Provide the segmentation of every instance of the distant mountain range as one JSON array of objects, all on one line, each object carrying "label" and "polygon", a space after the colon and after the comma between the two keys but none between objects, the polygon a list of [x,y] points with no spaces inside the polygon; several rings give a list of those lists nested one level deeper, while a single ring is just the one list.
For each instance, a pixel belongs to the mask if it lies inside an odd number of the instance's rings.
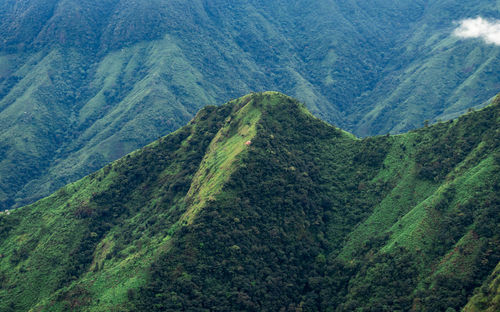
[{"label": "distant mountain range", "polygon": [[218,107],[209,105],[184,127],[29,206],[0,214],[0,311],[364,311],[475,311],[498,311],[498,277],[500,258],[500,96],[488,107],[452,120],[399,135],[359,139],[316,118],[298,101],[276,92],[251,94]]},{"label": "distant mountain range", "polygon": [[474,16],[499,17],[498,1],[408,0],[336,1],[332,0],[304,1],[157,0],[151,1],[96,0],[2,0],[0,4],[0,209],[21,206],[47,195],[67,183],[74,181],[135,149],[181,127],[203,106],[225,102],[252,91],[277,90],[291,95],[304,102],[316,116],[360,136],[402,132],[422,126],[425,120],[432,122],[458,116],[472,107],[482,106],[500,90],[500,47],[486,44],[478,40],[463,40],[452,36],[455,21]]}]

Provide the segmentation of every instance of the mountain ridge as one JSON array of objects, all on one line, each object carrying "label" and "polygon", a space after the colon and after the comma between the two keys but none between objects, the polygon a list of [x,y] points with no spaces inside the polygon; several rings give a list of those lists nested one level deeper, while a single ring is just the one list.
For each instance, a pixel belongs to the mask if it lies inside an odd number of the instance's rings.
[{"label": "mountain ridge", "polygon": [[218,107],[209,106],[201,110],[188,125],[34,204],[0,215],[0,306],[2,310],[80,310],[84,311],[123,310],[272,310],[301,308],[306,310],[399,309],[435,310],[460,309],[486,299],[468,302],[474,290],[493,281],[500,256],[497,243],[500,238],[497,228],[500,203],[498,196],[499,146],[499,97],[492,105],[449,122],[441,123],[400,135],[359,139],[314,117],[297,100],[274,92],[252,94]]}]

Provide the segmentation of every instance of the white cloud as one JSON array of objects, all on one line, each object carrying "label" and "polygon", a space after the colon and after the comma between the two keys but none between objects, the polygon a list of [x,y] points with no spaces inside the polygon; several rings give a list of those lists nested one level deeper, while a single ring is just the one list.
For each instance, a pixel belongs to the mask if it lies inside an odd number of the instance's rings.
[{"label": "white cloud", "polygon": [[479,38],[483,39],[486,43],[500,46],[500,20],[493,20],[485,19],[481,17],[478,17],[473,19],[465,19],[459,22],[459,26],[454,30],[454,35],[463,38]]}]

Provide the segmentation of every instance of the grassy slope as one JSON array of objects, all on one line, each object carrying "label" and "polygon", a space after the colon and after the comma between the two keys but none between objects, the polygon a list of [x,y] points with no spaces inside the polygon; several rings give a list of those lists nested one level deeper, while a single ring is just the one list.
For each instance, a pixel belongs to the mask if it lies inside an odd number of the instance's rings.
[{"label": "grassy slope", "polygon": [[[189,125],[32,205],[0,216],[0,284],[1,309],[95,310],[166,309],[222,308],[256,310],[281,308],[325,309],[336,306],[342,309],[416,306],[425,309],[464,307],[473,289],[481,285],[499,261],[498,232],[495,227],[499,204],[494,189],[498,187],[498,103],[453,121],[397,136],[382,136],[360,140],[315,118],[294,100],[275,92],[247,96],[220,107],[209,107],[201,111]],[[398,286],[398,303],[384,301],[392,286],[405,280],[393,272],[409,274],[407,284]],[[448,278],[464,286],[455,294],[442,282]],[[410,268],[405,262],[408,257],[412,259]],[[385,279],[395,284],[382,284]]]},{"label": "grassy slope", "polygon": [[[418,273],[414,277],[413,308],[419,310],[444,310],[450,307],[457,309],[464,306],[473,288],[478,287],[498,262],[498,231],[481,229],[485,218],[492,218],[485,227],[494,226],[498,223],[499,202],[498,197],[499,152],[498,147],[498,113],[499,97],[493,105],[478,114],[469,114],[452,122],[442,123],[410,133],[392,137],[393,144],[384,162],[384,168],[374,180],[390,181],[394,187],[374,209],[373,213],[350,234],[340,256],[345,261],[350,261],[362,248],[380,253],[397,255],[404,250],[410,250]],[[437,177],[436,172],[422,180],[421,154],[428,159],[441,148],[431,148],[429,144],[443,145],[453,150],[452,155],[432,159],[434,165],[453,162]],[[361,284],[373,283],[369,271],[357,276]],[[373,237],[385,236],[385,242],[373,249]],[[438,294],[446,291],[453,292],[456,298],[440,299]],[[490,279],[484,282],[482,289],[488,286]],[[494,304],[490,296],[490,306]],[[424,166],[432,165],[428,161]],[[460,284],[453,284],[456,279]],[[451,281],[447,285],[444,280]]]},{"label": "grassy slope", "polygon": [[470,312],[483,311],[489,312],[498,311],[500,308],[500,267],[500,263],[495,269],[493,273],[489,276],[487,281],[483,285],[480,289],[478,293],[474,295],[464,309],[464,311]]},{"label": "grassy slope", "polygon": [[[57,298],[67,298],[69,306],[72,302],[70,297],[88,291],[99,301],[99,307],[114,306],[123,300],[125,290],[141,281],[141,270],[160,249],[167,244],[169,235],[175,232],[173,227],[182,213],[181,200],[210,140],[216,133],[217,127],[224,119],[224,110],[218,114],[208,113],[215,108],[207,108],[198,114],[192,123],[163,140],[151,144],[140,153],[134,153],[86,178],[68,186],[35,205],[16,210],[11,216],[3,215],[3,222],[15,224],[15,228],[8,228],[10,238],[2,240],[2,255],[10,253],[10,257],[2,257],[2,276],[9,275],[9,279],[2,279],[2,310],[8,309],[10,301],[16,302],[13,309],[25,309],[49,297],[58,288]],[[131,167],[131,163],[157,164],[147,168]],[[124,240],[129,240],[133,237],[134,246],[125,246]],[[32,284],[45,285],[41,290],[30,288]],[[91,251],[82,258],[80,253],[87,248]],[[198,128],[196,120],[205,120]],[[58,234],[47,230],[57,228]],[[124,228],[128,228],[127,234],[122,233]],[[58,270],[51,267],[56,262]],[[115,279],[109,279],[111,273]],[[105,258],[111,253],[112,257]]]},{"label": "grassy slope", "polygon": [[29,1],[20,6],[9,0],[0,4],[0,38],[6,43],[0,54],[0,193],[0,207],[4,208],[28,204],[183,125],[204,105],[221,103],[252,91],[277,90],[291,95],[304,102],[316,116],[359,135],[381,134],[390,131],[401,132],[421,126],[423,120],[454,117],[472,106],[481,105],[498,91],[498,48],[475,41],[461,41],[450,36],[453,20],[477,15],[496,16],[499,6],[494,0],[461,2],[452,0],[429,1],[315,1],[298,1],[292,5],[281,1],[249,0],[228,5],[225,1],[168,1],[151,1],[146,5],[133,1]]},{"label": "grassy slope", "polygon": [[185,223],[189,224],[197,214],[199,210],[205,206],[208,201],[213,201],[216,195],[221,192],[222,188],[234,171],[236,167],[234,163],[240,154],[245,151],[256,133],[256,125],[262,112],[254,106],[252,96],[249,95],[240,99],[244,106],[238,110],[234,116],[230,116],[226,121],[226,125],[222,127],[214,138],[209,146],[197,172],[194,177],[185,199],[189,206],[182,218]]}]

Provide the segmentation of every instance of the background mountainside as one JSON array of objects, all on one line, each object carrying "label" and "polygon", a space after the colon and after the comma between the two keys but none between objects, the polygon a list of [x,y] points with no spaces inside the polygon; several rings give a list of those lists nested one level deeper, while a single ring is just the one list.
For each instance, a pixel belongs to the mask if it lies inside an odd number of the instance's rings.
[{"label": "background mountainside", "polygon": [[451,36],[456,20],[476,16],[499,17],[499,1],[414,0],[338,1],[332,0],[298,1],[164,0],[146,1],[96,0],[2,0],[0,4],[0,209],[27,204],[176,129],[185,124],[203,105],[221,103],[252,91],[279,90],[304,101],[315,115],[358,135],[383,134],[389,132],[402,132],[421,126],[424,120],[448,119],[462,113],[472,106],[481,106],[500,90],[500,48],[476,40],[464,41]]},{"label": "background mountainside", "polygon": [[249,95],[219,107],[209,106],[200,111],[188,125],[31,205],[0,215],[0,310],[103,311],[149,310],[250,311],[353,311],[455,311],[463,308],[467,311],[495,311],[498,307],[497,297],[500,236],[500,96],[492,105],[454,120],[400,135],[359,139],[314,117],[297,101],[278,93],[267,92]]}]

